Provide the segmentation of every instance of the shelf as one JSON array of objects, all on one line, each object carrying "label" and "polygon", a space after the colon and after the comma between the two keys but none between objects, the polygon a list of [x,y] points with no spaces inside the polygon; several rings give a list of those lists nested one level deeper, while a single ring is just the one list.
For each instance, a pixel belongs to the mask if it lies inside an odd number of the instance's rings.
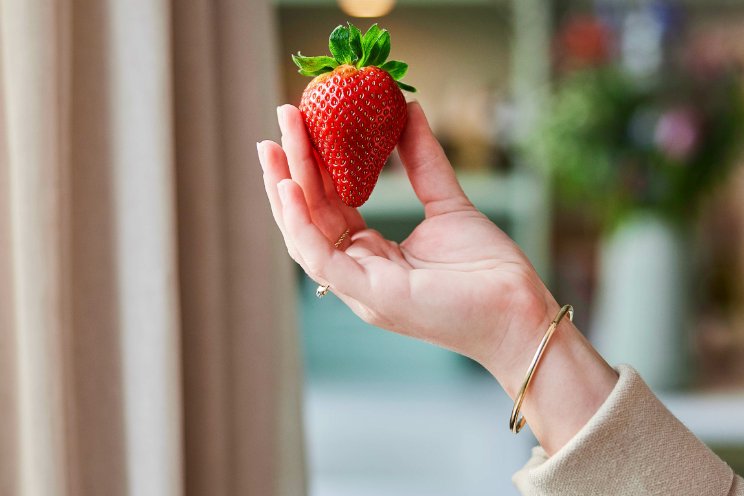
[{"label": "shelf", "polygon": [[[466,172],[460,172],[457,177],[466,194],[478,209],[490,216],[500,216],[519,217],[532,211],[541,194],[538,186],[535,182],[520,174],[505,174]],[[423,207],[416,197],[405,173],[401,171],[383,173],[370,199],[360,210],[365,217],[382,218],[423,218]]]},{"label": "shelf", "polygon": [[[544,179],[525,168],[519,168],[514,173],[502,174],[483,172],[458,172],[458,178],[466,194],[477,208],[502,227],[508,226],[507,233],[523,250],[541,275],[547,277],[549,273],[547,232],[549,232],[548,214],[550,206]],[[370,199],[359,210],[375,229],[386,223],[416,223],[424,217],[423,208],[415,195],[404,171],[396,170],[383,173],[380,178]]]}]

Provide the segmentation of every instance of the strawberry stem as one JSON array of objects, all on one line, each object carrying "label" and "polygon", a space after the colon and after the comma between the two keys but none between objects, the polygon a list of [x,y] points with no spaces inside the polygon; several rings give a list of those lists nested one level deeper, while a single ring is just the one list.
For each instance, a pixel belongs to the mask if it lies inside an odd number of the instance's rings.
[{"label": "strawberry stem", "polygon": [[339,25],[334,29],[329,38],[329,47],[332,57],[327,56],[309,57],[300,54],[292,55],[292,60],[299,68],[299,74],[313,77],[332,71],[340,65],[349,64],[359,68],[374,66],[386,71],[391,75],[401,89],[411,92],[416,92],[415,88],[400,81],[407,72],[408,66],[404,61],[386,60],[390,53],[391,41],[389,31],[380,28],[375,22],[363,36],[360,30],[350,22],[347,26]]}]

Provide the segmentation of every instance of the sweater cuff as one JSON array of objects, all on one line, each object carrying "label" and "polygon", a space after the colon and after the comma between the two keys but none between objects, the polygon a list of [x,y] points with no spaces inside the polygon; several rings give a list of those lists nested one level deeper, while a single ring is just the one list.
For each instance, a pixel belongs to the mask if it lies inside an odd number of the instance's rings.
[{"label": "sweater cuff", "polygon": [[734,478],[733,470],[691,433],[656,397],[634,369],[626,365],[616,367],[620,379],[609,396],[581,430],[553,456],[549,457],[541,447],[534,448],[530,461],[513,476],[512,480],[522,494],[531,496],[536,495],[623,494],[634,495],[728,495]]}]

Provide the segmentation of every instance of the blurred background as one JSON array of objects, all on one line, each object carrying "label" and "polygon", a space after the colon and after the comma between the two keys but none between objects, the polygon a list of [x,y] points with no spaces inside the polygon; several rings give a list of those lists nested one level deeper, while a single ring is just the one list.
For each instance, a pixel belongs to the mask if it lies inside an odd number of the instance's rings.
[{"label": "blurred background", "polygon": [[[571,2],[462,0],[375,2],[356,1],[279,0],[280,53],[326,54],[324,33],[366,9],[369,17],[352,20],[363,29],[377,21],[392,32],[392,56],[411,65],[407,78],[420,92],[412,96],[420,101],[472,201],[522,246],[560,301],[577,307],[577,322],[611,363],[632,363],[681,419],[740,471],[744,460],[744,288],[740,283],[744,262],[744,176],[742,171],[744,34],[744,2],[583,1]],[[334,297],[316,301],[312,282],[301,276],[299,298],[305,377],[305,415],[312,494],[427,494],[516,494],[509,476],[521,466],[535,440],[509,434],[504,421],[511,402],[485,372],[465,358],[362,324]],[[401,242],[423,216],[396,157],[392,156],[370,201],[361,208],[369,223],[391,238]],[[286,57],[281,63],[285,100],[296,104],[306,82]]]},{"label": "blurred background", "polygon": [[[406,81],[413,86],[471,201],[520,244],[560,303],[574,304],[577,324],[611,364],[633,364],[673,413],[738,472],[744,474],[744,8],[739,0],[632,1],[468,0],[0,0],[0,495],[193,495],[268,494],[325,496],[517,494],[510,481],[536,443],[528,430],[516,437],[506,427],[512,401],[479,365],[452,353],[363,324],[331,294],[317,301],[314,283],[289,261],[269,213],[253,141],[278,138],[274,106],[298,102],[308,79],[298,74],[289,54],[326,55],[328,33],[349,20],[365,31],[375,21],[392,33],[392,58],[410,63]],[[370,225],[400,242],[424,216],[394,152],[369,202],[360,209]]]}]

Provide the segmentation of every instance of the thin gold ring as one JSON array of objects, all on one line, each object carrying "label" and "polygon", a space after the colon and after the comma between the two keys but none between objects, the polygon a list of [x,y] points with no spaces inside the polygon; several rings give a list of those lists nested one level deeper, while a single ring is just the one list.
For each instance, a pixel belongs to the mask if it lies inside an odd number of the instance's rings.
[{"label": "thin gold ring", "polygon": [[541,358],[548,343],[564,316],[568,314],[569,320],[573,320],[574,311],[572,305],[565,305],[560,310],[556,316],[552,321],[541,341],[529,367],[522,386],[516,398],[511,414],[509,422],[509,429],[516,434],[520,431],[525,424],[527,419],[518,416],[528,387]]},{"label": "thin gold ring", "polygon": [[[316,297],[321,298],[327,294],[331,285],[319,285],[316,290]],[[334,244],[334,248],[339,248],[341,245],[350,234],[350,230],[347,228],[340,236]]]}]

